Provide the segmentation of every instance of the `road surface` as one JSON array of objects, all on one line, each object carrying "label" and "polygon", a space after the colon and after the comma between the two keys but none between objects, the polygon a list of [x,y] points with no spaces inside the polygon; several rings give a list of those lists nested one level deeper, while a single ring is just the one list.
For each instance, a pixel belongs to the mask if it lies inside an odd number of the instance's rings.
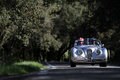
[{"label": "road surface", "polygon": [[33,72],[29,74],[24,75],[14,76],[10,77],[12,76],[5,78],[7,77],[0,78],[0,80],[120,80],[120,66],[115,66],[109,65],[106,67],[99,67],[99,65],[96,65],[92,66],[88,64],[77,64],[77,66],[75,67],[70,67],[68,62],[45,62],[41,64],[45,64],[43,65],[48,66],[48,68],[40,71]]}]

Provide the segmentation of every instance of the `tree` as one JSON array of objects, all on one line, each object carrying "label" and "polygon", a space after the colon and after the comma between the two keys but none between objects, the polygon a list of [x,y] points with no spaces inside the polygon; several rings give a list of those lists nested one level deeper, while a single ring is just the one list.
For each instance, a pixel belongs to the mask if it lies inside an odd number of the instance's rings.
[{"label": "tree", "polygon": [[85,26],[90,19],[93,15],[93,11],[97,9],[95,8],[89,9],[94,6],[94,4],[93,6],[94,1],[89,4],[88,5],[89,1],[88,0],[80,1],[76,0],[74,1],[73,1],[69,3],[67,2],[62,4],[61,10],[58,12],[60,13],[58,17],[58,19],[57,17],[54,21],[54,23],[56,23],[54,28],[52,29],[54,30],[53,34],[57,34],[59,36],[56,38],[60,38],[63,43],[62,47],[60,48],[58,56],[59,58],[60,60],[60,58],[66,51],[72,47],[74,42],[78,37],[83,36],[85,37],[87,33],[89,34],[87,30],[86,32],[86,28],[90,28],[87,26]]},{"label": "tree", "polygon": [[[103,43],[104,43],[108,50],[111,50],[111,59],[113,56],[115,60],[116,58],[117,62],[119,59],[115,56],[117,55],[118,57],[118,52],[120,48],[119,47],[119,33],[118,29],[119,31],[119,25],[120,27],[119,22],[120,22],[119,17],[120,14],[118,13],[120,13],[119,6],[120,8],[118,0],[113,0],[115,1],[109,0],[105,0],[107,1],[102,0],[100,1],[98,1],[96,2],[100,4],[97,10],[95,10],[94,14],[95,14],[91,19],[89,22],[89,26],[93,27],[93,29],[96,34],[93,36],[95,36],[100,39],[101,39]],[[111,60],[113,60],[112,58]]]},{"label": "tree", "polygon": [[[115,58],[116,56],[120,55],[116,53],[118,53],[120,48],[119,45],[120,41],[118,40],[120,39],[119,34],[120,34],[119,29],[120,31],[119,24],[120,20],[119,19],[120,12],[119,7],[119,2],[116,0],[112,1],[112,0],[101,1],[95,0],[61,0],[21,0],[1,0],[0,3],[0,50],[2,54],[0,54],[0,58],[2,62],[6,63],[10,61],[15,62],[13,61],[32,60],[43,61],[60,60],[63,54],[69,49],[73,46],[75,40],[79,38],[80,37],[95,37],[101,40],[106,46],[106,47],[112,51]],[[110,42],[115,41],[117,42],[112,43]],[[117,48],[113,47],[117,45]],[[116,60],[119,60],[118,56],[117,58]]]}]

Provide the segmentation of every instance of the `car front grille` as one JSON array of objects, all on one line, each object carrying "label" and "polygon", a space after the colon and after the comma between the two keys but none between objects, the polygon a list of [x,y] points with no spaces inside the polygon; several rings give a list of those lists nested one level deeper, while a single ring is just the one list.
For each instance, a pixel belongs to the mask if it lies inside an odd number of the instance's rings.
[{"label": "car front grille", "polygon": [[92,51],[93,50],[89,49],[87,51],[87,59],[91,59],[92,55]]}]

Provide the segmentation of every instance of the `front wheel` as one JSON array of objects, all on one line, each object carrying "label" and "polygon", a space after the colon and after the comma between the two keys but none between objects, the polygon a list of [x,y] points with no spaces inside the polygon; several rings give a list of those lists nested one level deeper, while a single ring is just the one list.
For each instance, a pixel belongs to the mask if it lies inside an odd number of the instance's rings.
[{"label": "front wheel", "polygon": [[102,67],[107,67],[107,63],[100,63],[99,66]]},{"label": "front wheel", "polygon": [[92,63],[90,64],[93,66],[96,64]]},{"label": "front wheel", "polygon": [[71,60],[70,63],[71,68],[72,67],[76,67],[76,63],[73,63]]}]

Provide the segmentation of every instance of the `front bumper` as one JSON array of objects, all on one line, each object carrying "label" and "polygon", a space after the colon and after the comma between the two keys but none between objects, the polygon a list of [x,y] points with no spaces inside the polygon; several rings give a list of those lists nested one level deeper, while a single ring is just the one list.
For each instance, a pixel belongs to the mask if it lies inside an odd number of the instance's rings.
[{"label": "front bumper", "polygon": [[75,63],[106,63],[107,61],[107,59],[91,59],[79,58],[72,58],[71,61]]}]

